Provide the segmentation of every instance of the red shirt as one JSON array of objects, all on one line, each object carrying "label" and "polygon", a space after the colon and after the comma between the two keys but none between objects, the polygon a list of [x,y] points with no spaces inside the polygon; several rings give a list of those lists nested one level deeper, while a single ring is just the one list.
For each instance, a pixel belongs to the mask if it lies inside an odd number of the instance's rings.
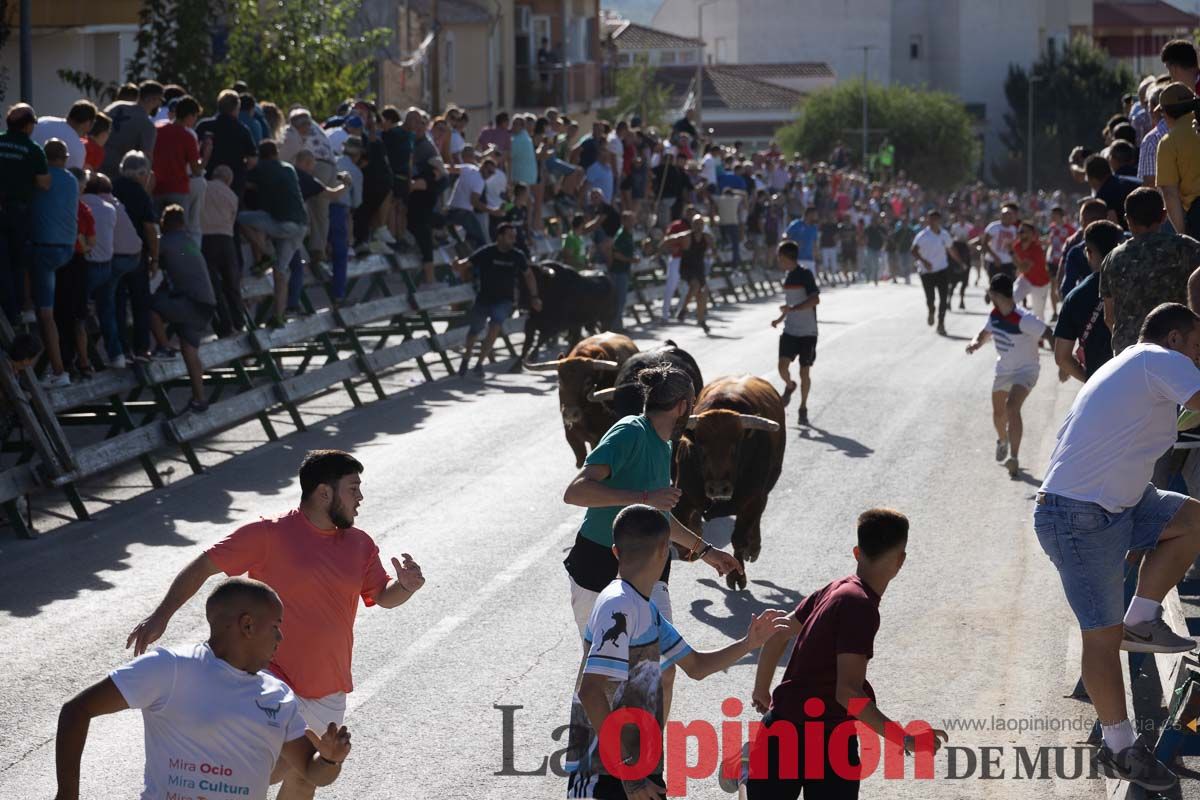
[{"label": "red shirt", "polygon": [[158,128],[157,132],[152,160],[155,179],[154,195],[173,194],[187,194],[189,190],[190,165],[200,158],[196,137],[181,123],[171,123]]},{"label": "red shirt", "polygon": [[84,249],[82,243],[82,239],[86,237],[95,237],[96,233],[96,228],[94,216],[89,207],[81,201],[78,201],[77,210],[77,235],[74,252],[77,254],[84,254]]},{"label": "red shirt", "polygon": [[[880,596],[855,574],[835,581],[807,596],[796,608],[795,615],[802,626],[782,680],[773,692],[771,709],[775,719],[786,719],[798,726],[809,719],[819,719],[805,715],[803,708],[806,699],[818,698],[824,702],[825,710],[819,718],[826,722],[827,728],[850,717],[847,712],[837,701],[837,656],[842,653],[864,655],[868,660],[873,657],[873,643],[880,621],[878,610]],[[864,679],[863,690],[873,702],[875,694],[869,683]]]},{"label": "red shirt", "polygon": [[[669,236],[686,231],[690,229],[690,224],[682,220],[674,220],[668,227],[665,234]],[[680,257],[685,248],[681,240],[670,243],[671,253],[672,257]]]},{"label": "red shirt", "polygon": [[302,698],[314,699],[352,690],[351,666],[353,627],[360,597],[369,607],[390,578],[381,563],[378,548],[368,534],[355,528],[323,530],[316,527],[297,509],[280,518],[247,524],[205,551],[217,567],[230,576],[248,573],[251,578],[265,582],[278,593],[285,609],[282,627],[283,638],[268,669],[284,681]]},{"label": "red shirt", "polygon": [[1032,239],[1028,245],[1024,244],[1019,237],[1013,244],[1014,257],[1025,263],[1032,262],[1032,266],[1023,273],[1028,281],[1035,286],[1039,287],[1047,285],[1050,281],[1050,277],[1046,267],[1046,254],[1043,246],[1038,239]]},{"label": "red shirt", "polygon": [[105,158],[105,151],[104,147],[98,144],[89,136],[82,139],[85,147],[85,168],[89,170],[99,170]]}]

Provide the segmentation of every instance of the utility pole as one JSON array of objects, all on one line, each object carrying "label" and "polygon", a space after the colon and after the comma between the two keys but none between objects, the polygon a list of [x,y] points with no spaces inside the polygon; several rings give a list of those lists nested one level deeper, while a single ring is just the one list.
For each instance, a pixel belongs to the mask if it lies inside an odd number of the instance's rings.
[{"label": "utility pole", "polygon": [[868,80],[869,54],[871,50],[880,49],[875,45],[862,45],[851,48],[856,50],[861,49],[863,53],[863,77],[862,100],[862,160],[861,167],[865,173],[867,169],[869,154],[869,137]]},{"label": "utility pole", "polygon": [[1043,79],[1033,75],[1031,70],[1028,79],[1027,118],[1027,139],[1026,143],[1027,179],[1027,195],[1031,195],[1033,191],[1034,131],[1034,84]]},{"label": "utility pole", "polygon": [[31,33],[32,13],[32,0],[20,0],[19,44],[20,95],[23,102],[32,104],[33,100],[32,37]]},{"label": "utility pole", "polygon": [[428,53],[429,65],[430,92],[431,96],[430,105],[430,111],[431,117],[438,114],[440,110],[440,34],[438,22],[438,0],[430,0],[430,8],[431,28],[433,35]]},{"label": "utility pole", "polygon": [[696,130],[701,140],[704,136],[703,121],[703,74],[706,48],[703,36],[703,11],[706,6],[715,4],[719,0],[702,0],[697,6],[697,16],[699,48],[695,80],[695,92]]}]

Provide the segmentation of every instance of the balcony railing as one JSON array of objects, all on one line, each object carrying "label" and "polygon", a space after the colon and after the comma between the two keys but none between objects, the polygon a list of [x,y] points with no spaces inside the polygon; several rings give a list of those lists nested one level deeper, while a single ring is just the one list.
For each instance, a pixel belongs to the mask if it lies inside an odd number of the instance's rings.
[{"label": "balcony railing", "polygon": [[580,103],[596,103],[615,96],[615,70],[608,66],[592,62],[572,64],[521,65],[516,67],[515,88],[515,106],[526,109],[540,109],[551,106],[566,109]]}]

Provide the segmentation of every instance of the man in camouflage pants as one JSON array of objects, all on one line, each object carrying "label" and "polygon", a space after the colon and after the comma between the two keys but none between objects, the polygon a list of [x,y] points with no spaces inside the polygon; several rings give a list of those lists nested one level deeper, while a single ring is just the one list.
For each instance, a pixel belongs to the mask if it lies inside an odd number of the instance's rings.
[{"label": "man in camouflage pants", "polygon": [[[1160,304],[1167,302],[1186,302],[1195,310],[1200,303],[1200,242],[1190,237],[1159,230],[1165,213],[1162,197],[1156,189],[1144,187],[1131,192],[1125,200],[1126,217],[1132,237],[1116,247],[1105,257],[1100,270],[1100,294],[1103,299],[1105,320],[1112,332],[1113,353],[1118,354],[1125,348],[1138,342],[1141,327],[1148,313]],[[1189,279],[1195,275],[1197,282],[1196,298],[1189,295]]]}]

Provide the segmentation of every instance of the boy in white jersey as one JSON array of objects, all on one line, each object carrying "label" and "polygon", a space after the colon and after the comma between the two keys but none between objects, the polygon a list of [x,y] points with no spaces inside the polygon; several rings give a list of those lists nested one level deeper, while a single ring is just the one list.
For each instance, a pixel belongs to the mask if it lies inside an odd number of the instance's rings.
[{"label": "boy in white jersey", "polygon": [[642,742],[637,727],[629,724],[619,731],[620,756],[629,764],[638,763],[645,752],[662,751],[661,728],[663,724],[661,670],[675,664],[696,681],[727,668],[778,632],[791,630],[784,611],[769,610],[751,618],[746,637],[717,651],[693,651],[649,598],[669,556],[670,530],[665,513],[643,504],[623,508],[613,523],[613,551],[619,562],[619,577],[598,595],[584,635],[587,649],[571,711],[570,735],[566,761],[568,776],[568,797],[607,800],[659,800],[664,794],[662,758],[642,779],[622,781],[610,774],[605,766],[596,732],[604,730],[604,722],[614,710],[636,708],[658,721],[658,743]]},{"label": "boy in white jersey", "polygon": [[178,789],[191,790],[211,800],[264,800],[277,765],[280,779],[285,764],[319,787],[335,781],[351,746],[349,732],[332,724],[319,736],[305,726],[292,689],[265,670],[281,638],[283,608],[277,594],[266,584],[246,578],[230,578],[219,585],[208,598],[205,608],[211,635],[204,644],[174,648],[158,648],[117,669],[66,703],[59,717],[56,750],[58,800],[77,800],[80,795],[80,763],[91,718],[131,708],[143,710],[146,760],[141,800],[160,800]]},{"label": "boy in white jersey", "polygon": [[995,344],[997,355],[992,393],[993,423],[997,432],[996,461],[1004,461],[1011,477],[1016,478],[1019,470],[1019,451],[1023,430],[1021,407],[1037,381],[1040,369],[1038,348],[1041,338],[1051,341],[1052,331],[1040,318],[1015,304],[1013,297],[1013,278],[1004,274],[995,274],[989,284],[989,294],[994,307],[984,327],[966,347],[966,353],[973,354],[990,338]]}]

